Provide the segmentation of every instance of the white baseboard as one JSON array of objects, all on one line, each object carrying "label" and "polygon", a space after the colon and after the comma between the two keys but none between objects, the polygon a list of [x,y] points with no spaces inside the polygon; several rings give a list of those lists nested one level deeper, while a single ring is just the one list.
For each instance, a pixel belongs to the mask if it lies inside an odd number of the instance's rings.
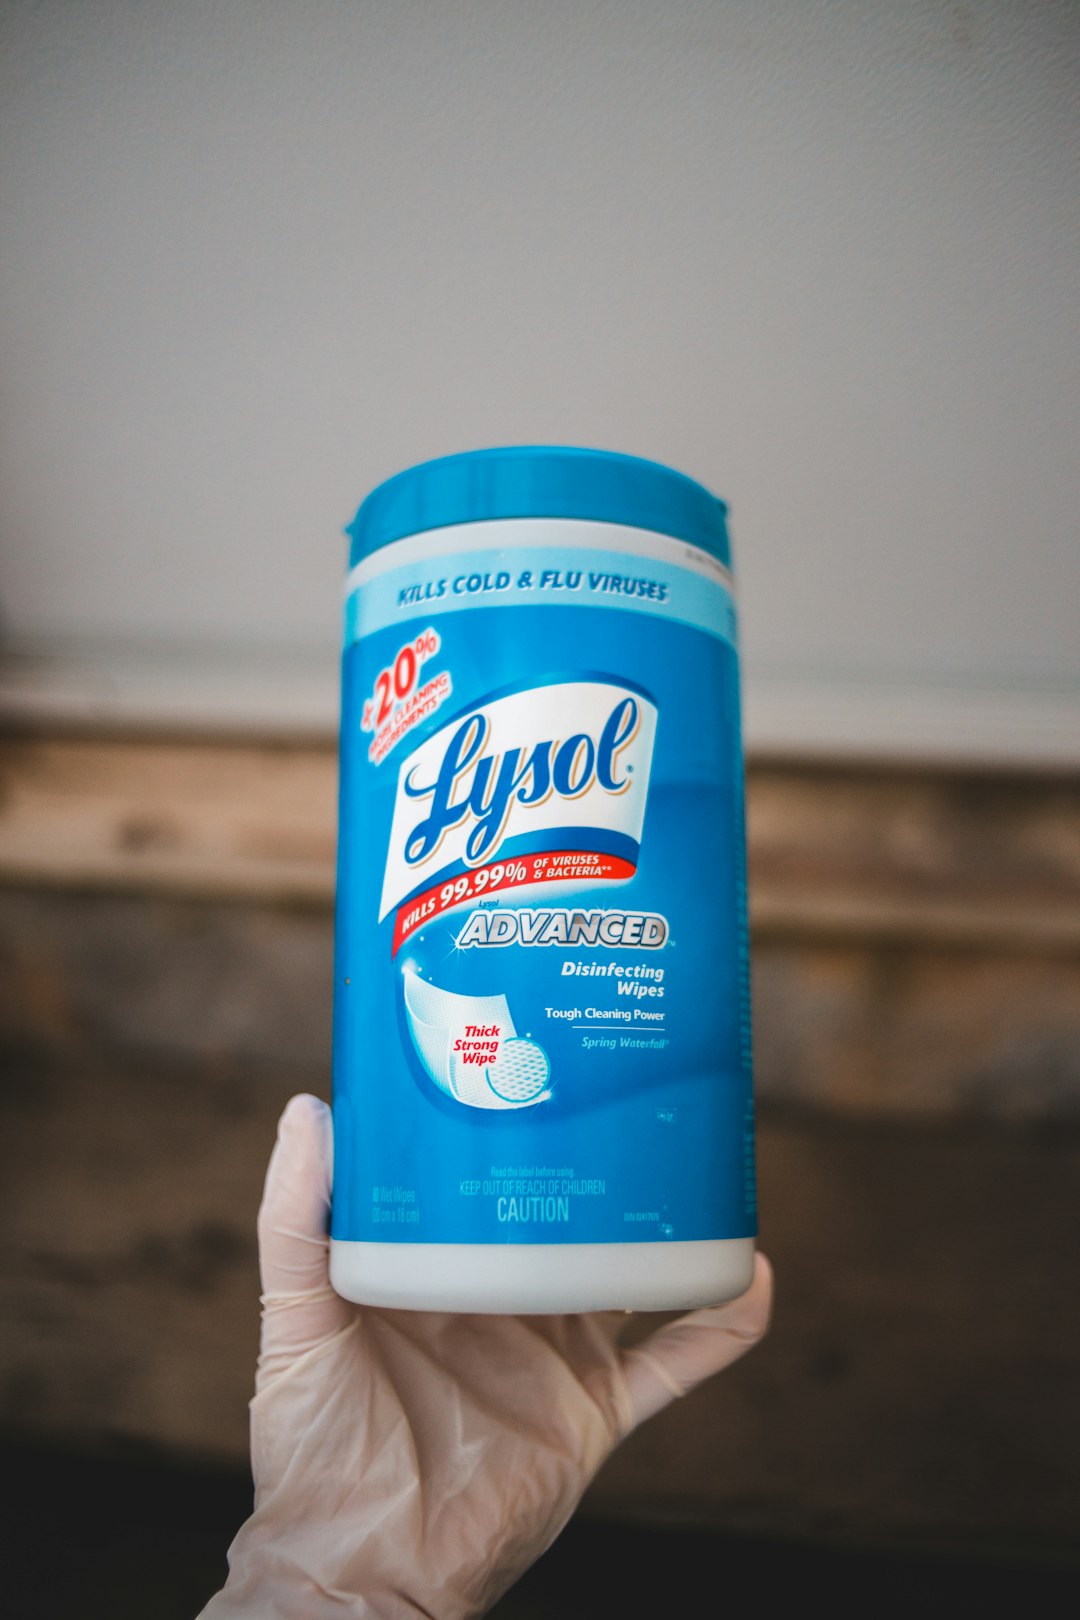
[{"label": "white baseboard", "polygon": [[[189,647],[23,648],[8,651],[0,660],[0,717],[15,723],[65,728],[332,739],[337,729],[338,675],[336,655]],[[1070,770],[1080,767],[1080,692],[765,677],[750,672],[743,687],[746,746],[751,757],[926,763],[944,765]]]},{"label": "white baseboard", "polygon": [[19,722],[73,728],[267,736],[333,737],[337,730],[340,680],[336,650],[324,659],[306,653],[171,646],[159,647],[45,650],[25,647],[0,658],[0,714]]},{"label": "white baseboard", "polygon": [[748,751],[759,756],[894,761],[945,765],[1070,770],[1080,767],[1080,692],[960,686],[750,679],[744,685],[744,721]]}]

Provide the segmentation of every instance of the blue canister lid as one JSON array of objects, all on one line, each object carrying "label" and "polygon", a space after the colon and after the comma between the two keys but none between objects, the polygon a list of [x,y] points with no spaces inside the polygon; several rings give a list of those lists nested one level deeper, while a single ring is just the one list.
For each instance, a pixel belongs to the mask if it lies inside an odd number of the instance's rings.
[{"label": "blue canister lid", "polygon": [[350,566],[354,566],[375,550],[407,536],[456,524],[511,518],[563,518],[613,523],[654,531],[692,543],[730,565],[725,503],[691,478],[660,463],[620,453],[560,446],[528,446],[489,449],[452,455],[412,467],[376,487],[363,502],[346,532],[351,539]]}]

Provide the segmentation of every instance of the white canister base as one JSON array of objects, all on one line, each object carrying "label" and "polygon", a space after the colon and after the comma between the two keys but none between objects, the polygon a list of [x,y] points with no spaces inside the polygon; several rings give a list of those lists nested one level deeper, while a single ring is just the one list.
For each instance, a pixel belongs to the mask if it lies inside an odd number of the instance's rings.
[{"label": "white canister base", "polygon": [[490,1314],[560,1314],[601,1310],[680,1311],[721,1303],[747,1291],[753,1276],[754,1238],[718,1240],[552,1245],[476,1245],[331,1241],[330,1274],[335,1291],[355,1303],[386,1308]]}]

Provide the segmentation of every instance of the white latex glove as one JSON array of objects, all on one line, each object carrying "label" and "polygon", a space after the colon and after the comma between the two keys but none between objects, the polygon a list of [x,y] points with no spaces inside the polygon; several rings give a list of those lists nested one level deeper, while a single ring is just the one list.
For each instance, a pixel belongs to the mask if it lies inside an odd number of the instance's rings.
[{"label": "white latex glove", "polygon": [[738,1301],[683,1316],[631,1350],[617,1345],[628,1319],[624,1313],[535,1317],[442,1314],[352,1306],[332,1291],[327,1276],[332,1141],[330,1111],[313,1096],[292,1098],[282,1117],[258,1218],[263,1304],[261,1348],[250,1420],[256,1508],[229,1548],[229,1581],[202,1612],[213,1620],[239,1615],[266,1620],[316,1620],[376,1616],[386,1620],[459,1620],[484,1613],[556,1538],[604,1458],[641,1422],[746,1352],[766,1331],[772,1290],[769,1264],[758,1255],[753,1285]]}]

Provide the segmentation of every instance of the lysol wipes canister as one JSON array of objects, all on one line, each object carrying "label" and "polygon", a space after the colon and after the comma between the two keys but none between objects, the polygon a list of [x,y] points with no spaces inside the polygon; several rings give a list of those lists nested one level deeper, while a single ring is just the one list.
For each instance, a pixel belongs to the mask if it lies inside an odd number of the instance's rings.
[{"label": "lysol wipes canister", "polygon": [[725,504],[680,472],[634,457],[584,449],[521,447],[454,455],[404,471],[370,493],[350,528],[342,691],[334,1045],[334,1170],[331,1275],[338,1292],[364,1304],[444,1310],[518,1312],[688,1308],[735,1296],[750,1284],[756,1230],[743,784],[736,633]]}]

